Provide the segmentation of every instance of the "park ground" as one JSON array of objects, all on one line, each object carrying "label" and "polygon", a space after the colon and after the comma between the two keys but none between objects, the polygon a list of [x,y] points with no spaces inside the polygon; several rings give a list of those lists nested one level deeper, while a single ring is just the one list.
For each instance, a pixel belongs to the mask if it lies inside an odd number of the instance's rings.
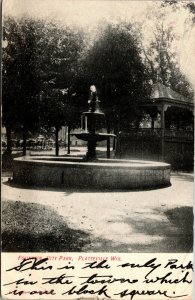
[{"label": "park ground", "polygon": [[87,190],[40,188],[14,185],[10,180],[12,173],[8,171],[3,173],[2,180],[2,245],[3,251],[24,252],[112,252],[191,252],[193,245],[193,173],[174,172],[171,176],[171,186],[164,188],[152,190],[138,191],[91,191]]}]

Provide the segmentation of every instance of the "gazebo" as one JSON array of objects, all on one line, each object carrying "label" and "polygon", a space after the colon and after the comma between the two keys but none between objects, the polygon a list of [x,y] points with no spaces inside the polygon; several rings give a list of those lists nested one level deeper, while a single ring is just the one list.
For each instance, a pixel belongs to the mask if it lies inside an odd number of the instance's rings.
[{"label": "gazebo", "polygon": [[[118,137],[116,155],[122,158],[129,157],[139,159],[145,159],[163,161],[171,163],[173,168],[180,169],[189,169],[193,167],[193,142],[194,138],[193,127],[194,121],[193,123],[194,104],[192,100],[188,99],[164,85],[160,83],[157,83],[153,85],[150,98],[143,102],[140,102],[139,106],[142,111],[149,116],[147,123],[147,126],[142,126],[142,128],[135,128],[126,132],[122,132]],[[177,120],[174,120],[176,112],[177,114]]]}]

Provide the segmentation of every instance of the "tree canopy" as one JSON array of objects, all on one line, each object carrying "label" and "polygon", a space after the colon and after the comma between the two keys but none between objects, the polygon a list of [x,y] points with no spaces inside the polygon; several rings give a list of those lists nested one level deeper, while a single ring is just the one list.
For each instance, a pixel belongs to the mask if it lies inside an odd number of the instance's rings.
[{"label": "tree canopy", "polygon": [[181,51],[181,46],[183,49],[183,44],[180,44],[182,40],[182,32],[177,31],[176,21],[173,21],[175,14],[180,9],[184,9],[181,11],[190,10],[190,14],[187,14],[183,21],[183,30],[189,31],[193,23],[193,3],[184,1],[172,1],[166,0],[158,3],[148,13],[148,18],[152,20],[152,28],[150,28],[150,36],[149,42],[142,44],[144,63],[149,73],[148,74],[153,83],[160,82],[166,86],[170,86],[174,90],[179,93],[188,98],[193,99],[194,95],[192,86],[187,78],[182,71],[178,51]]},{"label": "tree canopy", "polygon": [[141,50],[139,47],[137,34],[132,24],[124,24],[116,25],[108,24],[101,32],[99,36],[92,46],[85,55],[83,62],[83,71],[85,75],[85,82],[87,86],[94,84],[97,86],[102,105],[106,113],[107,119],[111,120],[112,127],[118,123],[119,128],[122,126],[129,126],[135,120],[135,107],[137,101],[145,99],[149,93],[148,77],[140,54]]},{"label": "tree canopy", "polygon": [[[21,128],[26,137],[27,133],[41,126],[55,126],[59,127],[66,124],[73,118],[70,114],[74,114],[74,104],[70,107],[70,101],[74,102],[71,96],[72,90],[72,86],[77,74],[77,64],[79,56],[83,46],[83,37],[81,32],[67,28],[60,28],[52,23],[45,23],[39,20],[25,19],[15,20],[11,18],[7,18],[4,22],[4,41],[6,45],[3,52],[3,124],[8,128],[17,130]],[[61,93],[62,89],[66,93]]]},{"label": "tree canopy", "polygon": [[3,39],[7,44],[3,52],[3,80],[2,84],[3,90],[3,125],[6,125],[7,130],[16,129],[22,129],[24,134],[36,128],[39,122],[39,109],[38,96],[40,89],[40,82],[39,69],[37,65],[38,60],[36,54],[37,54],[36,41],[36,29],[35,22],[31,20],[18,22],[11,18],[5,19],[3,30]]}]

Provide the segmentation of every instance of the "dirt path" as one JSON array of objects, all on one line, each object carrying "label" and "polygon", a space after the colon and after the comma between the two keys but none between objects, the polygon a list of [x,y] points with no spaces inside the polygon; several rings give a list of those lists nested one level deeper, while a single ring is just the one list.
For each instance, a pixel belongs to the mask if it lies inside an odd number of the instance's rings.
[{"label": "dirt path", "polygon": [[191,174],[174,174],[171,179],[172,186],[167,188],[149,191],[101,192],[94,192],[70,190],[41,189],[18,187],[7,182],[7,177],[3,177],[2,208],[2,225],[3,251],[65,251],[103,252],[187,252],[192,250],[193,224],[193,178]]}]

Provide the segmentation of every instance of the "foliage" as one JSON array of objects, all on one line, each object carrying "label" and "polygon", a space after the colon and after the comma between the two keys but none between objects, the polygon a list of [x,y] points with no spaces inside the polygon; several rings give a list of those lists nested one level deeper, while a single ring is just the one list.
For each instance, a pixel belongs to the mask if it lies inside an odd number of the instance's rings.
[{"label": "foliage", "polygon": [[[3,36],[5,46],[3,52],[3,125],[12,129],[17,130],[21,128],[25,134],[29,131],[37,130],[41,126],[60,126],[65,124],[73,118],[74,110],[74,104],[70,105],[73,99],[70,95],[72,90],[73,83],[77,74],[77,61],[83,46],[83,36],[81,32],[67,28],[60,28],[56,25],[52,23],[45,23],[41,20],[25,19],[17,19],[8,18],[4,19]],[[65,91],[64,96],[61,90]]]},{"label": "foliage", "polygon": [[58,28],[53,22],[45,25],[45,31],[43,37],[45,46],[47,50],[45,55],[42,53],[41,70],[42,90],[41,97],[43,106],[42,107],[42,116],[44,121],[44,125],[61,127],[62,125],[66,125],[70,122],[75,119],[77,112],[76,104],[79,105],[75,100],[73,87],[78,76],[78,60],[83,47],[83,36],[81,32],[71,30],[70,28]]},{"label": "foliage", "polygon": [[35,22],[31,20],[24,20],[20,22],[9,18],[4,23],[4,39],[7,43],[7,47],[3,50],[3,119],[5,123],[10,121],[10,112],[5,108],[9,107],[12,111],[11,114],[14,114],[15,125],[20,125],[28,131],[34,128],[38,122],[38,95],[40,90],[39,79],[39,69],[37,65],[36,46],[36,29]]},{"label": "foliage", "polygon": [[[2,72],[3,76],[2,84],[3,108],[3,124],[10,130],[22,130],[25,134],[44,128],[56,127],[57,130],[63,125],[79,126],[81,112],[86,108],[90,85],[96,85],[101,104],[106,116],[108,130],[112,127],[116,131],[138,126],[143,113],[138,109],[136,104],[150,96],[151,78],[153,83],[160,81],[186,97],[193,98],[193,92],[189,83],[180,70],[177,57],[173,47],[174,42],[177,38],[171,27],[167,27],[163,24],[166,16],[162,9],[153,30],[153,38],[147,47],[141,46],[139,33],[134,24],[120,23],[120,25],[108,24],[103,24],[96,39],[91,46],[86,43],[84,33],[75,28],[61,27],[55,23],[32,19],[14,19],[9,17],[4,19],[3,34],[4,46],[2,58],[3,62]],[[165,1],[159,5],[170,6],[174,9],[179,9],[178,1]],[[193,16],[194,10],[194,4],[188,1],[184,6]],[[152,19],[155,15],[151,11]]]},{"label": "foliage", "polygon": [[[149,71],[149,76],[153,83],[160,82],[166,86],[170,86],[174,90],[188,98],[193,99],[194,93],[191,85],[184,74],[181,71],[179,63],[179,59],[174,47],[175,41],[179,38],[174,32],[172,26],[166,24],[166,16],[165,12],[161,11],[153,27],[153,37],[150,42],[149,45],[145,46],[143,44],[144,61],[148,71]],[[173,1],[172,5],[178,2]]]},{"label": "foliage", "polygon": [[83,60],[83,72],[85,75],[84,85],[88,86],[92,84],[96,85],[99,92],[100,99],[108,121],[115,128],[118,122],[118,129],[127,127],[134,124],[136,109],[136,102],[145,99],[148,95],[149,91],[148,78],[140,55],[141,51],[138,44],[138,37],[132,24],[124,24],[116,25],[108,24],[100,33],[99,37],[88,51]]},{"label": "foliage", "polygon": [[176,10],[180,8],[181,6],[183,7],[190,12],[190,17],[192,21],[192,23],[195,23],[195,5],[193,1],[189,1],[173,0],[163,0],[161,4],[162,7],[171,6]]},{"label": "foliage", "polygon": [[165,124],[166,128],[179,129],[191,129],[193,128],[194,120],[193,114],[190,110],[177,107],[169,107],[166,112]]}]

